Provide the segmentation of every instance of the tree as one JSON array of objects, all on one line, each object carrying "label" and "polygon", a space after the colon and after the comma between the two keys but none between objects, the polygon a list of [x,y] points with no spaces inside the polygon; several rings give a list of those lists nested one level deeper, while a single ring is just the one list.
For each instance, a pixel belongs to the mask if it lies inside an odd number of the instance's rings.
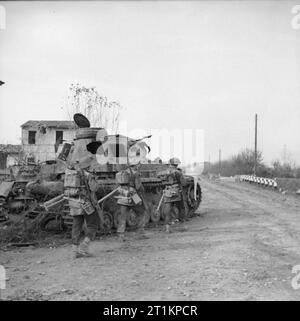
[{"label": "tree", "polygon": [[[232,164],[237,170],[237,174],[253,174],[254,170],[255,156],[255,151],[248,148],[246,148],[238,153],[238,154],[233,156],[232,159]],[[257,169],[259,172],[259,168],[263,166],[262,160],[263,160],[261,151],[257,151]]]},{"label": "tree", "polygon": [[[237,154],[226,160],[223,160],[221,164],[221,176],[230,176],[246,174],[253,174],[254,170],[255,152],[252,150],[247,148],[242,150]],[[267,167],[263,163],[262,152],[258,151],[257,156],[257,175],[264,175],[269,176],[270,172]],[[211,172],[212,173],[218,174],[218,170],[219,164],[217,162],[209,166],[209,171],[206,165],[205,173]]]},{"label": "tree", "polygon": [[117,134],[119,127],[119,122],[121,106],[119,102],[113,101],[109,101],[108,98],[99,94],[95,87],[86,87],[79,84],[70,84],[69,91],[65,108],[67,112],[70,119],[73,119],[73,113],[82,113],[90,120],[91,126],[96,127],[105,127],[110,134]]},{"label": "tree", "polygon": [[273,169],[273,176],[276,177],[292,178],[297,176],[297,168],[295,167],[293,168],[291,164],[287,162],[286,163],[282,163],[278,160],[276,160],[272,162]]}]

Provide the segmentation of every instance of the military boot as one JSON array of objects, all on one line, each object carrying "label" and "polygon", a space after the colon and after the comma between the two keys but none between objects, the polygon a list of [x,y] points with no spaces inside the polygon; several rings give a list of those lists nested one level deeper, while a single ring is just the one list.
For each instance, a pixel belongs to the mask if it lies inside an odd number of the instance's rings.
[{"label": "military boot", "polygon": [[125,242],[126,241],[124,233],[120,233],[119,231],[118,236],[118,240],[121,242]]},{"label": "military boot", "polygon": [[170,225],[168,224],[166,224],[166,233],[171,233],[170,229]]},{"label": "military boot", "polygon": [[89,247],[90,243],[90,239],[89,237],[85,237],[79,247],[78,252],[81,257],[90,257],[94,255],[90,252]]},{"label": "military boot", "polygon": [[75,259],[81,257],[82,257],[82,256],[79,251],[79,247],[78,246],[73,244],[72,247],[73,258]]}]

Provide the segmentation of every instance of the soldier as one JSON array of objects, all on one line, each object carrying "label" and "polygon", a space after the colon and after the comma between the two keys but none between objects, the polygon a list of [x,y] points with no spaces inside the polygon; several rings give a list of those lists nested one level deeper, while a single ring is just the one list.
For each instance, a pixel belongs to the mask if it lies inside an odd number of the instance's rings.
[{"label": "soldier", "polygon": [[164,212],[165,216],[166,232],[169,233],[170,231],[170,226],[169,224],[171,220],[172,212],[172,207],[176,204],[180,205],[175,208],[179,210],[179,220],[183,221],[187,218],[188,212],[187,196],[184,190],[186,183],[184,176],[181,170],[178,166],[181,162],[178,158],[171,158],[169,161],[170,166],[171,166],[168,172],[169,176],[169,185],[165,188],[164,193]]},{"label": "soldier", "polygon": [[[90,243],[95,237],[99,221],[98,214],[93,204],[93,198],[95,198],[95,193],[97,184],[93,176],[82,168],[78,161],[75,165],[71,165],[66,169],[64,185],[65,189],[64,194],[69,199],[70,214],[73,218],[72,233],[72,245],[74,258],[93,256],[89,250]],[[80,245],[80,236],[85,222],[86,226],[85,236]]]},{"label": "soldier", "polygon": [[144,187],[143,187],[140,176],[140,173],[137,165],[130,165],[126,170],[120,171],[117,175],[117,179],[121,187],[119,191],[120,195],[118,199],[118,204],[121,205],[121,210],[119,216],[117,232],[121,240],[124,240],[124,236],[126,224],[126,219],[129,211],[132,209],[137,213],[138,219],[138,225],[137,227],[140,234],[144,236],[144,229],[146,222],[146,218],[145,211],[148,211],[148,205],[145,199]]}]

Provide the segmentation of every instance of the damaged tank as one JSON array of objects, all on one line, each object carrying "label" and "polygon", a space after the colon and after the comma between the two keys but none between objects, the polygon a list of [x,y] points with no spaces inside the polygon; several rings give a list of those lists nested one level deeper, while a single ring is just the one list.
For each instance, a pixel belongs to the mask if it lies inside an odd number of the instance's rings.
[{"label": "damaged tank", "polygon": [[41,163],[28,162],[28,161],[10,167],[10,176],[4,181],[0,182],[0,221],[7,221],[11,215],[24,215],[29,218],[34,218],[45,209],[40,204],[62,193],[63,191],[63,183],[62,178],[64,174],[66,165],[64,161],[58,159]]},{"label": "damaged tank", "polygon": [[[121,135],[108,135],[104,128],[91,128],[88,120],[82,114],[74,114],[74,120],[78,127],[73,147],[67,159],[71,163],[77,162],[83,168],[94,175],[98,186],[96,193],[99,205],[101,209],[102,223],[102,232],[109,232],[118,227],[122,208],[125,206],[127,210],[126,219],[126,225],[130,228],[134,228],[138,226],[140,217],[135,205],[141,202],[130,187],[129,178],[125,173],[133,169],[139,173],[141,183],[144,191],[143,201],[145,205],[144,217],[146,225],[159,223],[164,217],[164,191],[172,182],[172,177],[169,163],[162,163],[160,159],[152,162],[146,157],[151,148],[143,141],[149,137],[135,139]],[[188,215],[192,216],[200,205],[201,199],[201,188],[199,182],[195,180],[193,176],[183,175],[186,183],[181,192],[185,193],[189,211]],[[63,219],[65,225],[71,226],[73,218],[69,215],[64,215]],[[176,220],[179,217],[173,215]]]},{"label": "damaged tank", "polygon": [[[2,208],[4,218],[11,211],[25,212],[26,217],[31,219],[41,215],[40,227],[47,230],[47,224],[55,220],[63,231],[72,226],[73,219],[70,215],[69,207],[64,194],[64,178],[67,167],[71,164],[78,163],[80,167],[92,173],[97,183],[96,196],[100,211],[100,232],[109,233],[119,227],[122,209],[126,211],[126,228],[137,228],[141,216],[135,205],[141,202],[145,203],[144,214],[145,224],[157,224],[164,219],[166,210],[168,210],[166,192],[173,183],[172,171],[170,163],[164,163],[159,159],[151,161],[147,158],[150,148],[145,142],[148,137],[136,139],[121,135],[109,135],[105,129],[100,127],[91,127],[88,119],[83,114],[74,114],[74,120],[77,126],[74,142],[70,143],[65,143],[61,152],[56,160],[37,165],[25,166],[6,187],[6,192],[0,195],[0,209]],[[185,183],[181,192],[185,194],[188,207],[188,216],[192,216],[200,205],[201,199],[201,188],[199,182],[195,180],[193,176],[184,175]],[[143,200],[140,200],[130,186],[130,177],[126,176],[126,171],[130,173],[133,169],[138,172],[143,191]],[[178,199],[172,205],[172,215],[174,219],[178,219]],[[17,187],[22,185],[22,189]],[[8,202],[13,199],[13,203]]]}]

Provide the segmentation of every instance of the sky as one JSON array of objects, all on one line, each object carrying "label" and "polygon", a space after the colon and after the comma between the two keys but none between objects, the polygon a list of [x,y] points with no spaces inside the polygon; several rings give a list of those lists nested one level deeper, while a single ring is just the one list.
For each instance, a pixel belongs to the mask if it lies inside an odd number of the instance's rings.
[{"label": "sky", "polygon": [[99,92],[110,99],[119,101],[123,107],[120,119],[127,122],[128,129],[204,129],[205,160],[217,161],[220,148],[224,159],[246,147],[254,148],[254,114],[258,113],[258,147],[266,163],[281,157],[284,146],[295,162],[300,164],[300,107],[300,29],[292,28],[291,21],[294,16],[292,10],[298,1],[137,1],[49,2],[0,2],[6,13],[6,28],[0,31],[0,79],[6,83],[0,87],[0,143],[20,143],[20,125],[29,120],[58,120],[67,119],[64,107],[70,83],[96,87]]}]

